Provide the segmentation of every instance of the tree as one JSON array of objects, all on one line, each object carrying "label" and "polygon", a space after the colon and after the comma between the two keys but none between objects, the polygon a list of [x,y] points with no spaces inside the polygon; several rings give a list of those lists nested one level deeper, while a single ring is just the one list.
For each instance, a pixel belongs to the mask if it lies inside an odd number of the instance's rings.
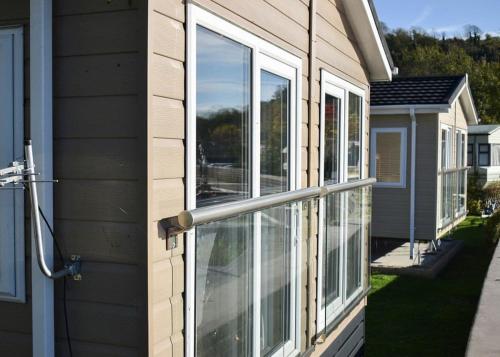
[{"label": "tree", "polygon": [[401,76],[448,75],[463,74],[468,73],[471,87],[476,106],[483,123],[500,123],[500,66],[500,37],[487,34],[481,39],[482,31],[477,26],[469,25],[464,28],[467,34],[465,38],[456,37],[447,39],[444,35],[439,39],[419,29],[406,30],[400,29],[390,31],[385,35],[395,63],[399,68]]}]

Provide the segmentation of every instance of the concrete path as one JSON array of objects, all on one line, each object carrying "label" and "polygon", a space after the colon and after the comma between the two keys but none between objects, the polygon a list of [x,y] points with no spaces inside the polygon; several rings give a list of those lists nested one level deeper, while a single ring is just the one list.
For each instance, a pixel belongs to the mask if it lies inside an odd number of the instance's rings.
[{"label": "concrete path", "polygon": [[375,254],[372,254],[372,261],[371,266],[373,271],[386,274],[411,275],[432,278],[436,276],[458,252],[463,247],[463,242],[459,240],[450,240],[442,239],[441,244],[437,252],[431,252],[427,243],[423,244],[415,245],[415,256],[413,260],[409,259],[410,253],[410,243],[402,243],[392,247],[383,253],[375,251]]},{"label": "concrete path", "polygon": [[498,244],[491,261],[487,276],[485,280],[477,312],[470,336],[466,356],[469,357],[479,357],[500,356],[500,244]]}]

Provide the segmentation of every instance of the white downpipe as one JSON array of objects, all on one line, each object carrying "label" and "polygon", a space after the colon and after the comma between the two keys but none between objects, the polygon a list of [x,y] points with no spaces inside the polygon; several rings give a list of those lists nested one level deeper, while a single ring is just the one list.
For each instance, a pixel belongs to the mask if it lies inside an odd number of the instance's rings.
[{"label": "white downpipe", "polygon": [[[52,0],[30,0],[30,133],[33,144],[34,159],[37,172],[41,173],[40,179],[52,179],[53,168],[52,143]],[[53,281],[42,274],[38,265],[34,232],[32,227],[31,261],[32,277],[32,325],[33,357],[54,357],[54,294]],[[41,184],[39,188],[39,204],[49,223],[53,225],[53,189],[51,184]],[[48,268],[52,270],[53,260],[53,243],[47,227],[43,225],[42,232],[44,238],[43,247]]]},{"label": "white downpipe", "polygon": [[416,121],[415,108],[410,108],[411,126],[411,172],[410,201],[410,259],[414,259],[414,252],[415,230],[415,180],[416,158],[416,127],[417,129]]}]

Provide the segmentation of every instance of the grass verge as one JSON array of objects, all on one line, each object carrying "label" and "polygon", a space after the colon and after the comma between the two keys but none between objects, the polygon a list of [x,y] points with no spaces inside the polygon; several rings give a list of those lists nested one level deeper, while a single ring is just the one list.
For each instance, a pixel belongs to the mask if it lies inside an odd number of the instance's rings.
[{"label": "grass verge", "polygon": [[366,314],[366,336],[365,353],[366,357],[391,356],[405,357],[416,356],[420,357],[445,356],[463,356],[466,349],[469,333],[473,321],[484,280],[494,248],[493,242],[485,237],[483,221],[480,217],[468,217],[456,230],[454,237],[464,241],[464,246],[443,271],[434,279],[392,275],[374,274],[371,278],[372,289],[369,296]]}]

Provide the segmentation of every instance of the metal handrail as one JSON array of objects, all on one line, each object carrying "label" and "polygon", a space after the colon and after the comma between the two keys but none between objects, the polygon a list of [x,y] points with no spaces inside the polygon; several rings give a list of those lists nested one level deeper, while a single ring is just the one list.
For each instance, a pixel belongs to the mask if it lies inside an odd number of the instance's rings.
[{"label": "metal handrail", "polygon": [[466,167],[454,168],[450,168],[438,171],[438,175],[446,174],[451,173],[463,171],[469,170],[471,168],[467,166]]},{"label": "metal handrail", "polygon": [[188,230],[198,225],[221,220],[256,211],[296,201],[319,197],[323,197],[329,194],[337,193],[371,185],[376,182],[376,178],[369,178],[345,183],[328,185],[320,187],[312,187],[265,196],[238,201],[182,211],[176,216],[163,219],[159,222],[162,227],[167,233],[167,237],[173,236]]}]

